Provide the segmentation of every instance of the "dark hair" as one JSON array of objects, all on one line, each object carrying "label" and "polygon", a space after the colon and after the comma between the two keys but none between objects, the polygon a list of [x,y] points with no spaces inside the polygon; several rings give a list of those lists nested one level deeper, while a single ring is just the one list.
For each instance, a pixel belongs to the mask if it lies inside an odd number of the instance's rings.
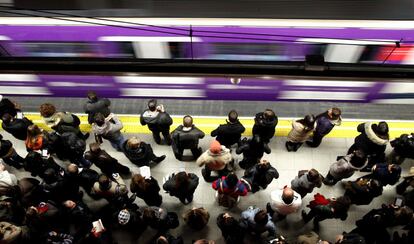
[{"label": "dark hair", "polygon": [[42,117],[49,117],[53,115],[55,112],[56,114],[56,110],[55,106],[49,103],[45,103],[40,106],[40,113]]},{"label": "dark hair", "polygon": [[94,117],[94,119],[95,123],[99,126],[101,126],[105,124],[105,116],[101,113],[96,113]]},{"label": "dark hair", "polygon": [[336,201],[331,202],[332,205],[330,206],[334,208],[336,214],[339,215],[348,211],[351,204],[351,199],[347,196],[341,196],[336,199]]},{"label": "dark hair", "polygon": [[335,107],[334,106],[331,110],[331,113],[332,119],[336,120],[337,119],[341,116],[341,110],[339,108]]},{"label": "dark hair", "polygon": [[318,183],[322,180],[319,173],[316,169],[313,168],[309,170],[307,176],[309,181],[314,183]]},{"label": "dark hair", "polygon": [[1,118],[3,122],[3,123],[8,124],[10,123],[13,118],[9,113],[4,113],[6,114],[3,114],[2,118]]},{"label": "dark hair", "polygon": [[44,178],[44,181],[48,184],[50,184],[56,181],[57,179],[57,173],[53,168],[49,168],[45,170],[43,180]]},{"label": "dark hair", "polygon": [[403,206],[396,210],[394,213],[395,218],[398,225],[405,225],[409,223],[413,218],[413,211],[410,207],[406,206]]},{"label": "dark hair", "polygon": [[350,162],[353,166],[358,167],[358,168],[363,166],[365,163],[367,159],[366,155],[362,150],[358,149],[353,152],[353,156],[351,157]]},{"label": "dark hair", "polygon": [[97,152],[101,151],[100,144],[96,142],[92,142],[94,143],[90,143],[89,146],[91,152]]},{"label": "dark hair", "polygon": [[308,130],[312,130],[314,128],[315,124],[315,116],[313,114],[307,115],[306,115],[303,120],[303,123],[301,123],[307,127],[306,129]]},{"label": "dark hair", "polygon": [[282,194],[282,198],[283,202],[285,202],[287,204],[291,204],[293,202],[294,198],[294,193],[292,189],[290,189],[289,190],[290,190],[289,193],[290,194],[285,194],[285,190],[288,190],[288,189],[286,188],[285,188]]},{"label": "dark hair", "polygon": [[232,226],[238,224],[238,221],[232,216],[231,216],[227,218],[223,217],[225,216],[223,215],[227,213],[224,213],[220,214],[217,218],[217,225],[221,225],[220,224],[224,225],[228,227],[228,226]]},{"label": "dark hair", "polygon": [[266,120],[270,120],[275,118],[275,114],[273,110],[269,109],[266,109],[263,114],[263,115]]},{"label": "dark hair", "polygon": [[89,98],[97,98],[97,93],[94,91],[88,91],[87,96]]},{"label": "dark hair", "polygon": [[183,119],[183,123],[184,127],[191,127],[193,124],[193,118],[189,115],[185,115]]},{"label": "dark hair", "polygon": [[176,174],[175,175],[175,187],[178,189],[186,189],[188,187],[189,183],[189,175],[185,172],[180,172]]},{"label": "dark hair", "polygon": [[148,223],[148,222],[152,222],[155,219],[156,215],[155,210],[150,207],[145,207],[143,211],[143,220]]},{"label": "dark hair", "polygon": [[155,111],[156,109],[157,104],[157,100],[153,99],[151,99],[150,101],[149,99],[148,106],[149,110],[151,111]]},{"label": "dark hair", "polygon": [[227,185],[229,188],[233,188],[237,185],[238,181],[238,178],[236,174],[232,173],[228,174],[225,180],[227,184]]},{"label": "dark hair", "polygon": [[257,212],[254,217],[254,220],[257,224],[262,225],[266,225],[268,221],[268,216],[266,211],[265,210],[261,210]]},{"label": "dark hair", "polygon": [[192,209],[185,213],[184,217],[186,221],[187,225],[189,225],[191,228],[196,230],[200,230],[204,227],[205,227],[208,222],[209,218],[209,216],[208,214],[206,215],[202,208],[195,208],[197,209]]},{"label": "dark hair", "polygon": [[149,185],[149,184],[141,174],[134,174],[131,179],[130,187],[130,191],[133,192],[137,192],[139,188],[140,189],[144,191],[146,191],[146,190]]},{"label": "dark hair", "polygon": [[110,180],[105,174],[101,174],[99,177],[98,181],[100,189],[103,190],[107,190],[109,189],[111,185],[111,181]]},{"label": "dark hair", "polygon": [[42,132],[38,126],[34,124],[33,125],[29,125],[27,129],[27,135],[30,139],[30,137],[34,137],[41,134]]},{"label": "dark hair", "polygon": [[238,121],[238,114],[235,110],[231,110],[228,115],[229,122],[234,123]]}]

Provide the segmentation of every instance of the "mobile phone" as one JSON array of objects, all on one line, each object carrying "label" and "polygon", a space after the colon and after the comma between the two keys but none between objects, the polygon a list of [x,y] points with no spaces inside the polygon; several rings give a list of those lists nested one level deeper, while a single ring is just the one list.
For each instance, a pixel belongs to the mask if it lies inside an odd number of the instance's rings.
[{"label": "mobile phone", "polygon": [[42,156],[44,157],[48,157],[49,156],[48,151],[47,149],[42,149]]},{"label": "mobile phone", "polygon": [[395,206],[401,207],[403,203],[403,199],[398,197],[396,197],[394,203]]}]

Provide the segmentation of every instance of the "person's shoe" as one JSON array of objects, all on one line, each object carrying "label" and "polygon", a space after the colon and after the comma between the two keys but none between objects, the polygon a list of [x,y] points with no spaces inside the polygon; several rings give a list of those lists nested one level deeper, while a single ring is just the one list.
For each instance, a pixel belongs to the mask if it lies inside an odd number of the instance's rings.
[{"label": "person's shoe", "polygon": [[166,155],[161,155],[163,156],[157,157],[153,160],[155,163],[159,163],[165,159],[166,157]]}]

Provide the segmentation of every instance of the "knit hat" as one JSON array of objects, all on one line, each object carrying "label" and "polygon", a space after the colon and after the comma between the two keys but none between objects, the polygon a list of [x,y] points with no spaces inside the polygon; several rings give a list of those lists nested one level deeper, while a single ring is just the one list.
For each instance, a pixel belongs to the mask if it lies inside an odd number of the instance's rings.
[{"label": "knit hat", "polygon": [[221,151],[221,144],[216,140],[215,140],[211,143],[210,148],[210,152],[214,154],[219,154]]},{"label": "knit hat", "polygon": [[125,225],[129,222],[130,218],[130,214],[128,210],[124,209],[120,211],[118,215],[118,220],[119,224],[124,225]]}]

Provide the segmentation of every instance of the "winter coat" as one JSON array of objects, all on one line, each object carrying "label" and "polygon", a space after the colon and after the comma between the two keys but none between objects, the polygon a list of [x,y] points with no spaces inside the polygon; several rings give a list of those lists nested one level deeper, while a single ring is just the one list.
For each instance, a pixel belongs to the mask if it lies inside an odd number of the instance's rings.
[{"label": "winter coat", "polygon": [[91,125],[94,121],[94,117],[97,113],[101,113],[102,114],[106,117],[110,114],[110,110],[109,107],[111,103],[109,99],[105,98],[98,98],[97,101],[88,100],[84,106],[84,110],[87,115],[88,113],[88,121]]},{"label": "winter coat", "polygon": [[78,168],[78,173],[76,176],[76,180],[80,186],[81,186],[89,193],[91,192],[93,185],[94,187],[95,182],[97,182],[99,178],[99,174],[94,170],[85,168]]},{"label": "winter coat", "polygon": [[66,207],[64,207],[62,213],[65,217],[65,218],[70,224],[79,225],[90,225],[93,220],[94,222],[94,217],[91,211],[88,206],[84,203],[80,201],[75,201],[76,205],[74,208],[70,209]]},{"label": "winter coat", "polygon": [[11,155],[14,151],[13,145],[11,141],[7,140],[2,140],[3,137],[0,134],[0,158],[7,158],[11,156]]},{"label": "winter coat", "polygon": [[275,237],[276,235],[276,227],[274,223],[272,222],[271,218],[267,213],[268,219],[266,225],[258,225],[254,220],[255,215],[260,211],[260,208],[256,208],[250,207],[249,208],[241,213],[241,223],[245,230],[251,232],[258,234],[264,233],[264,232],[268,231],[268,236]]},{"label": "winter coat", "polygon": [[144,190],[141,188],[132,184],[130,188],[131,192],[136,194],[139,198],[143,199],[148,206],[160,206],[162,202],[162,198],[160,194],[159,195],[160,188],[156,179],[152,177],[149,179],[144,179],[149,183],[148,187]]},{"label": "winter coat", "polygon": [[360,179],[356,181],[349,181],[345,186],[345,190],[346,188],[344,195],[349,197],[350,198],[352,203],[358,205],[368,205],[374,198],[379,196],[382,194],[383,188],[381,187],[378,189],[374,189],[370,188],[367,184],[368,180],[366,179]]},{"label": "winter coat", "polygon": [[141,142],[139,147],[136,149],[129,148],[126,140],[123,145],[123,151],[126,157],[134,164],[140,167],[145,166],[149,166],[150,161],[154,159],[155,157],[151,145],[144,142]]},{"label": "winter coat", "polygon": [[6,131],[11,134],[16,138],[20,140],[26,140],[27,134],[27,130],[28,126],[34,124],[30,120],[26,118],[20,119],[15,118],[15,119],[8,124],[7,124],[3,122],[2,124],[2,128]]},{"label": "winter coat", "polygon": [[297,120],[295,121],[296,120],[292,121],[292,128],[287,137],[288,141],[296,143],[302,143],[306,141],[310,136],[312,134],[313,130],[310,130]]},{"label": "winter coat", "polygon": [[46,134],[42,132],[42,133],[31,139],[32,138],[27,137],[25,141],[26,149],[28,151],[36,151],[48,148],[48,142]]},{"label": "winter coat", "polygon": [[283,193],[283,189],[279,189],[281,190],[276,190],[271,192],[271,200],[270,205],[273,210],[278,213],[285,216],[298,211],[302,204],[302,200],[300,195],[296,192],[294,192],[294,195],[293,200],[290,204],[286,204],[283,200],[282,197]]},{"label": "winter coat", "polygon": [[395,152],[400,156],[404,158],[409,158],[414,159],[414,133],[413,133],[409,135],[407,134],[403,134],[398,138],[394,139],[396,140],[391,141],[391,145],[394,149]]},{"label": "winter coat", "polygon": [[102,190],[99,185],[99,182],[95,182],[92,188],[91,193],[91,194],[107,198],[115,198],[123,195],[127,195],[128,193],[128,189],[125,184],[123,180],[119,175],[118,175],[113,176],[113,177],[115,181],[111,181],[111,183],[110,188],[106,190]]},{"label": "winter coat", "polygon": [[244,235],[245,234],[243,229],[240,223],[240,221],[236,220],[232,222],[229,222],[232,224],[227,224],[224,220],[223,214],[220,214],[217,218],[217,225],[220,229],[225,240],[227,244],[234,243],[243,243]]},{"label": "winter coat", "polygon": [[336,162],[331,165],[330,168],[329,173],[334,179],[339,180],[351,177],[354,173],[354,172],[359,170],[363,168],[367,165],[368,161],[367,159],[365,163],[365,164],[360,167],[356,167],[350,162],[353,155],[352,153],[341,158]]},{"label": "winter coat", "polygon": [[259,190],[261,186],[265,190],[269,184],[275,179],[279,178],[279,174],[277,170],[273,167],[270,164],[269,167],[265,169],[261,169],[256,163],[256,165],[246,170],[244,174],[243,179],[244,179],[250,183],[252,192],[255,192]]},{"label": "winter coat", "polygon": [[278,123],[278,119],[276,115],[272,120],[267,120],[264,118],[264,114],[265,113],[261,112],[256,114],[255,118],[255,122],[252,131],[253,131],[253,135],[259,135],[262,139],[263,141],[268,142],[275,134],[275,128]]},{"label": "winter coat", "polygon": [[165,209],[153,206],[149,207],[147,207],[153,209],[155,214],[153,218],[146,221],[149,226],[154,229],[161,230],[169,229],[168,228],[168,213]]},{"label": "winter coat", "polygon": [[107,175],[112,175],[113,173],[128,174],[130,171],[128,167],[123,165],[118,162],[118,160],[112,157],[104,150],[100,150],[98,153],[94,153],[90,151],[85,152],[85,158],[97,166],[101,171],[103,173]]},{"label": "winter coat", "polygon": [[64,148],[67,150],[67,154],[69,158],[73,158],[83,156],[84,153],[86,149],[86,145],[85,141],[79,138],[75,133],[71,132],[66,132],[61,135],[61,136]]},{"label": "winter coat", "polygon": [[[384,159],[385,155],[384,154],[388,140],[385,140],[377,136],[371,127],[372,123],[370,122],[360,124],[357,128],[358,132],[362,133],[356,137],[354,143],[355,148],[357,149],[361,149],[367,155],[381,159]],[[374,163],[378,163],[380,162],[376,162]]]},{"label": "winter coat", "polygon": [[52,115],[52,116],[43,118],[46,124],[53,129],[59,133],[62,134],[66,132],[72,132],[76,134],[79,133],[79,124],[80,122],[78,117],[68,112],[57,112]]},{"label": "winter coat", "polygon": [[264,153],[269,154],[271,153],[271,150],[267,143],[262,142],[261,144],[254,144],[252,143],[252,139],[250,139],[246,141],[246,138],[242,140],[242,145],[240,146],[236,149],[236,153],[239,154],[243,153],[243,158],[252,159],[257,160],[255,159],[260,159],[263,157]]},{"label": "winter coat", "polygon": [[168,192],[169,192],[170,196],[174,196],[180,199],[193,195],[199,183],[199,179],[198,176],[192,173],[188,173],[189,181],[187,188],[177,188],[176,185],[176,174],[173,173],[169,178],[163,185],[163,189]]},{"label": "winter coat", "polygon": [[121,133],[121,129],[123,128],[123,124],[122,123],[116,115],[110,114],[109,116],[105,118],[105,123],[101,126],[99,126],[95,123],[92,124],[92,128],[95,135],[100,136],[108,140],[115,140],[122,136]]},{"label": "winter coat", "polygon": [[341,124],[342,120],[341,116],[338,120],[332,120],[328,117],[328,113],[327,111],[323,113],[316,116],[316,127],[314,133],[319,135],[321,136],[325,136],[330,133],[330,131],[335,127],[333,126],[338,126]]},{"label": "winter coat", "polygon": [[16,107],[14,103],[9,100],[10,99],[0,97],[0,118],[2,118],[4,114],[8,113],[9,114],[13,117],[15,117],[17,114],[18,109],[16,109]]},{"label": "winter coat", "polygon": [[321,183],[316,184],[308,180],[308,173],[306,173],[299,176],[299,175],[294,178],[291,182],[291,188],[295,191],[299,193],[302,197],[308,193],[311,193],[315,187],[321,187]]},{"label": "winter coat", "polygon": [[212,185],[213,189],[218,191],[219,194],[226,194],[232,197],[237,198],[240,196],[244,196],[247,195],[248,191],[247,187],[239,180],[235,187],[233,188],[228,187],[227,185],[226,178],[224,175],[221,179],[218,179],[212,183]]},{"label": "winter coat", "polygon": [[148,127],[151,131],[155,130],[155,131],[159,130],[163,130],[169,128],[171,124],[172,125],[173,121],[169,114],[165,112],[155,111],[146,110],[141,114],[140,119],[141,126],[142,125],[148,125]]},{"label": "winter coat", "polygon": [[377,164],[373,167],[372,178],[376,179],[381,182],[382,185],[385,186],[389,184],[389,185],[393,185],[398,182],[399,179],[401,174],[401,169],[398,165],[398,170],[395,170],[391,172],[387,169],[389,165],[385,163],[380,163],[382,164]]},{"label": "winter coat", "polygon": [[27,171],[31,172],[33,176],[37,176],[38,175],[42,178],[44,177],[44,173],[47,169],[51,168],[53,169],[57,172],[61,171],[62,169],[56,162],[53,157],[44,158],[42,155],[36,152],[32,151],[33,152],[29,152],[25,159],[24,164],[24,169]]},{"label": "winter coat", "polygon": [[171,134],[174,146],[180,149],[193,149],[198,147],[199,139],[202,139],[205,135],[205,133],[203,132],[194,125],[192,125],[191,129],[187,130],[186,131],[184,125],[179,125]]},{"label": "winter coat", "polygon": [[220,142],[221,145],[226,145],[224,146],[229,147],[234,144],[239,142],[241,138],[241,134],[245,131],[245,127],[238,121],[234,123],[227,122],[227,124],[223,124],[219,125],[219,127],[212,131],[211,134],[212,137],[216,137],[216,140]]},{"label": "winter coat", "polygon": [[211,170],[217,171],[222,170],[233,160],[231,155],[230,150],[223,146],[222,146],[219,154],[214,154],[209,150],[200,155],[196,162],[198,166],[202,166],[205,165]]}]

